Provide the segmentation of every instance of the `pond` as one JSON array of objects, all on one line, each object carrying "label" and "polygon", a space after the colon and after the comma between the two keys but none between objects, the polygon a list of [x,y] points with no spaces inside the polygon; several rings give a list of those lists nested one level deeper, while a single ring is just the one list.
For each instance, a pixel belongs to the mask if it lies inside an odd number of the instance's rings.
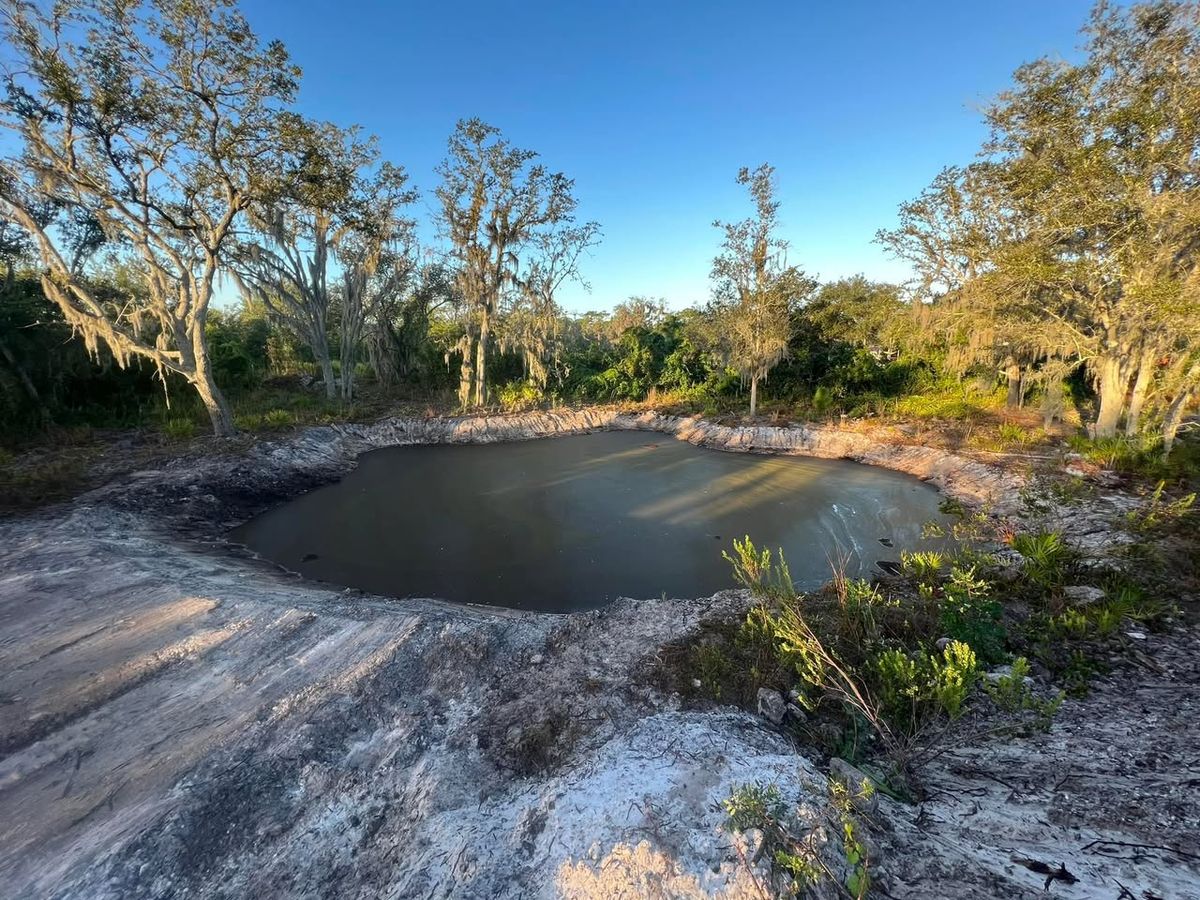
[{"label": "pond", "polygon": [[617,598],[701,597],[735,585],[721,551],[732,550],[733,539],[749,534],[758,545],[784,549],[798,587],[815,587],[829,578],[831,557],[848,554],[851,574],[866,574],[879,560],[897,560],[901,549],[921,548],[922,523],[940,518],[936,490],[910,476],[846,461],[722,452],[646,432],[608,432],[491,445],[435,445],[386,448],[364,454],[348,477],[300,497],[237,528],[230,538],[304,577],[397,597],[426,597],[546,612],[568,612],[597,608]]}]

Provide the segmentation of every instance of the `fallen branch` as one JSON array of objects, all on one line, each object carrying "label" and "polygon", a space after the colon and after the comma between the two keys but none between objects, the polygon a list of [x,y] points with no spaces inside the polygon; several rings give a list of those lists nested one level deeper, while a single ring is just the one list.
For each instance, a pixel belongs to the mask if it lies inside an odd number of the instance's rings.
[{"label": "fallen branch", "polygon": [[1061,864],[1055,869],[1046,863],[1014,854],[1010,857],[1011,861],[1028,869],[1038,874],[1045,875],[1044,890],[1048,890],[1051,883],[1056,880],[1061,881],[1068,885],[1077,883],[1078,879],[1066,869],[1065,864]]}]

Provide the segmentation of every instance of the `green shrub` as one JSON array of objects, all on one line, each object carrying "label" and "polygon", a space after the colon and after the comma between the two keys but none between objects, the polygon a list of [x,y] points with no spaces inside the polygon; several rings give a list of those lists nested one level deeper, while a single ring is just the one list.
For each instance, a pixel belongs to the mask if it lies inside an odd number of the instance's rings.
[{"label": "green shrub", "polygon": [[173,440],[184,440],[192,438],[196,435],[198,429],[194,420],[186,418],[172,418],[165,421],[162,426],[162,431],[165,436]]},{"label": "green shrub", "polygon": [[535,407],[543,401],[544,397],[542,391],[530,380],[509,382],[501,388],[498,395],[498,401],[502,409],[507,412],[513,412],[525,410]]},{"label": "green shrub", "polygon": [[1043,587],[1054,587],[1062,584],[1074,559],[1074,554],[1058,532],[1040,532],[1035,534],[1021,533],[1014,537],[1012,546],[1024,559],[1023,574],[1033,582]]},{"label": "green shrub", "polygon": [[1048,730],[1055,716],[1065,699],[1065,692],[1060,692],[1047,699],[1039,698],[1025,681],[1031,671],[1027,659],[1019,657],[1012,661],[1010,672],[984,683],[985,691],[999,709],[1006,713],[1020,718],[1018,729]]},{"label": "green shrub", "polygon": [[817,388],[812,396],[811,407],[814,412],[819,415],[825,415],[831,410],[834,404],[834,399],[833,392],[827,387],[822,385]]},{"label": "green shrub", "polygon": [[898,649],[885,650],[876,657],[873,664],[877,695],[882,713],[891,727],[909,735],[918,735],[932,722],[943,715],[952,720],[960,716],[967,696],[979,677],[977,659],[970,646],[958,641],[950,641],[940,656],[926,651],[905,652]]},{"label": "green shrub", "polygon": [[716,700],[721,700],[726,682],[734,673],[733,663],[720,647],[710,644],[697,646],[693,659],[696,680],[700,681],[700,688],[707,695]]},{"label": "green shrub", "polygon": [[734,556],[723,550],[722,555],[732,566],[735,580],[758,598],[793,599],[796,593],[782,549],[779,553],[779,564],[773,564],[771,551],[767,548],[758,551],[746,535],[742,541],[734,540]]},{"label": "green shrub", "polygon": [[271,430],[277,430],[293,426],[297,423],[296,415],[291,411],[283,409],[274,409],[267,412],[262,418],[262,427]]},{"label": "green shrub", "polygon": [[1153,534],[1172,530],[1193,515],[1197,495],[1192,493],[1173,499],[1164,499],[1165,482],[1160,480],[1146,502],[1140,507],[1127,513],[1127,520],[1132,530],[1142,534]]},{"label": "green shrub", "polygon": [[[737,834],[757,829],[762,839],[761,853],[771,862],[772,890],[763,893],[777,896],[800,896],[830,880],[830,868],[821,858],[821,851],[831,844],[823,822],[803,822],[789,809],[776,785],[760,783],[739,786],[723,804],[727,817],[724,828]],[[829,785],[832,813],[828,825],[840,832],[840,849],[847,873],[838,893],[859,899],[865,897],[870,887],[869,862],[865,848],[859,837],[859,826],[854,814],[854,802],[863,795],[852,796],[849,788],[835,779]]]},{"label": "green shrub", "polygon": [[1004,643],[1005,631],[1001,622],[1002,607],[991,595],[991,584],[977,576],[975,567],[953,566],[943,587],[939,608],[939,625],[943,635],[969,645],[980,659],[988,663],[998,662],[1005,657]]},{"label": "green shrub", "polygon": [[901,551],[901,568],[902,572],[914,578],[918,583],[935,585],[940,579],[945,560],[943,554],[935,551]]},{"label": "green shrub", "polygon": [[1023,445],[1032,442],[1033,436],[1024,428],[1018,424],[1005,422],[998,426],[998,438],[1003,444],[1012,445]]}]

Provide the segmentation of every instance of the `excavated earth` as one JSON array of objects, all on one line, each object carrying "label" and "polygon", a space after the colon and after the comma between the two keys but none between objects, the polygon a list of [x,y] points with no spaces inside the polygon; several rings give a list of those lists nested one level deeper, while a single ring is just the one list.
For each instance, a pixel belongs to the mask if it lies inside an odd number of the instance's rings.
[{"label": "excavated earth", "polygon": [[[596,612],[554,616],[372,596],[305,582],[224,542],[226,530],[263,510],[343,474],[369,449],[400,444],[516,440],[610,428],[654,430],[720,449],[849,458],[914,474],[959,500],[1022,516],[1020,476],[939,450],[881,442],[860,434],[817,428],[727,428],[695,420],[596,410],[501,417],[383,421],[374,425],[311,428],[282,439],[133,474],[63,506],[0,523],[0,897],[129,897],[761,897],[761,882],[721,826],[720,801],[747,781],[775,782],[783,796],[821,818],[827,802],[826,777],[801,747],[757,716],[733,709],[687,710],[648,676],[660,647],[687,635],[703,618],[744,609],[749,598],[734,590],[703,599],[623,600]],[[1048,891],[1062,897],[1200,897],[1200,642],[1182,633],[1145,638],[1137,668],[1120,667],[1084,701],[1067,703],[1051,733],[1022,741],[975,735],[931,765],[927,800],[913,807],[884,799],[867,829],[880,894],[896,897],[1042,896],[1046,878],[1025,863],[1064,866],[1076,881],[1051,880]],[[1061,520],[1078,542],[1100,550],[1115,537],[1108,522],[1126,501],[1115,494]]]}]

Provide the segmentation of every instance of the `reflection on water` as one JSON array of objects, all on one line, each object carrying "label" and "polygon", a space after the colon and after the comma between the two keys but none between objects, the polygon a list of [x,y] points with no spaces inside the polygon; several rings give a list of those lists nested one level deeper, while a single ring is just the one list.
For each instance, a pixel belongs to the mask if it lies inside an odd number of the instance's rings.
[{"label": "reflection on water", "polygon": [[851,570],[868,571],[878,559],[897,559],[900,549],[920,546],[921,523],[938,517],[936,491],[910,477],[848,462],[720,452],[645,433],[613,432],[506,444],[398,447],[367,453],[346,479],[301,497],[242,526],[231,535],[272,560],[312,578],[388,595],[430,597],[558,613],[598,607],[618,597],[699,597],[733,585],[721,551],[731,548],[733,539],[749,533],[759,545],[784,548],[797,584],[813,587],[827,578],[831,556],[851,553]]}]

